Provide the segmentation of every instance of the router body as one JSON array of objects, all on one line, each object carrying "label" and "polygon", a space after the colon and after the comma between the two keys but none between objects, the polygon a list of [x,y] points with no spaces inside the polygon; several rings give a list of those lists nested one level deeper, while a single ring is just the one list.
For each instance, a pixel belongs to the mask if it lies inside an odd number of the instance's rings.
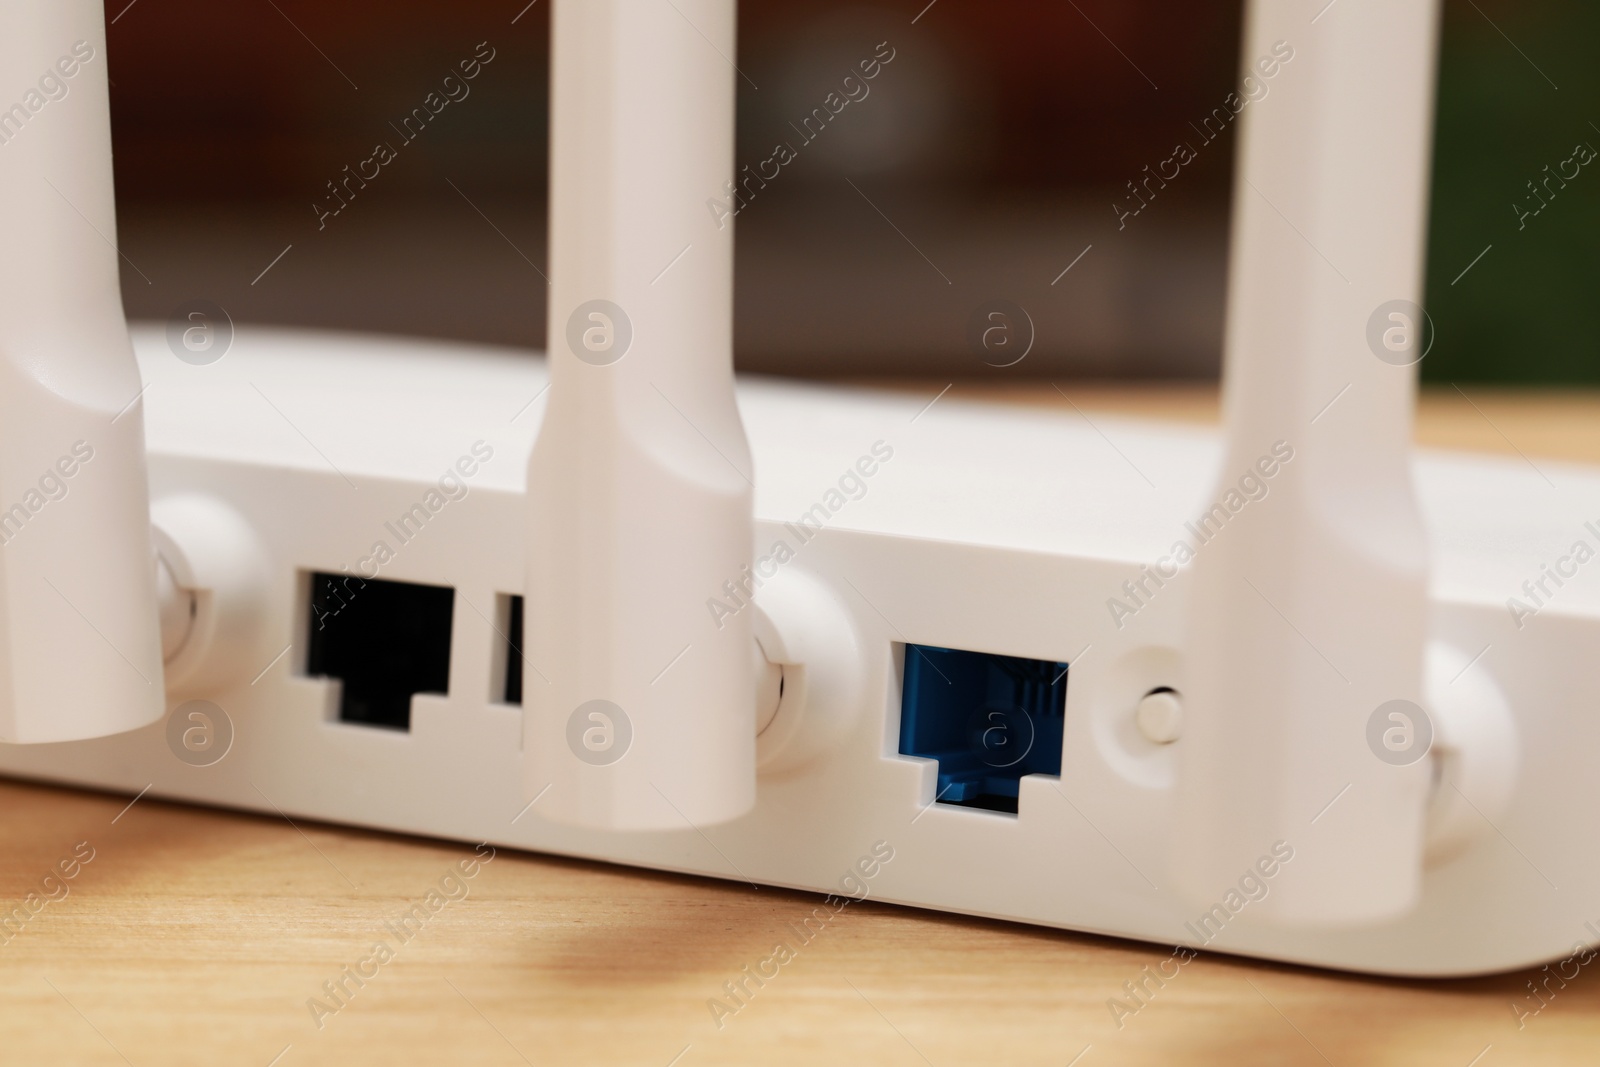
[{"label": "router body", "polygon": [[[1176,796],[1175,746],[1148,741],[1134,724],[1134,708],[1147,691],[1185,686],[1187,572],[1157,588],[1131,616],[1107,607],[1178,542],[1199,544],[1188,526],[1211,506],[1221,458],[1215,435],[1202,429],[915,397],[746,379],[738,392],[756,469],[757,554],[784,540],[795,550],[756,593],[756,606],[807,585],[831,635],[860,656],[856,676],[805,679],[833,721],[812,753],[790,766],[764,730],[755,809],[732,822],[641,833],[579,829],[546,820],[521,787],[523,708],[505,701],[509,597],[524,588],[523,464],[544,412],[545,365],[534,354],[395,339],[243,329],[222,361],[197,368],[174,359],[159,330],[139,330],[156,529],[188,497],[218,502],[242,521],[225,539],[254,538],[265,579],[235,683],[201,692],[231,720],[231,750],[207,767],[175,759],[166,725],[68,744],[0,747],[0,769],[14,775],[226,806],[844,895],[868,884],[872,899],[1287,961],[1402,975],[1465,975],[1564,957],[1585,932],[1600,855],[1571,845],[1574,815],[1600,804],[1589,763],[1600,746],[1600,684],[1584,653],[1600,640],[1600,581],[1583,572],[1519,631],[1506,607],[1507,593],[1593,535],[1584,524],[1600,517],[1600,471],[1540,462],[1558,492],[1524,462],[1425,453],[1415,461],[1420,497],[1437,552],[1428,615],[1440,686],[1461,690],[1493,680],[1517,715],[1498,747],[1510,763],[1484,778],[1452,768],[1461,790],[1431,812],[1434,849],[1418,907],[1400,920],[1363,929],[1288,929],[1256,921],[1251,901],[1225,919],[1171,891],[1165,865]],[[1021,775],[1016,814],[936,800],[939,760],[901,753],[907,647],[954,649],[1068,664],[1060,773]],[[408,730],[341,720],[340,681],[307,674],[307,648],[318,621],[309,575],[369,573],[378,542],[392,549],[378,580],[451,588],[447,693],[412,697]],[[464,491],[418,525],[414,510],[477,444],[479,462]],[[1297,858],[1338,827],[1342,801],[1298,813]],[[868,882],[856,866],[881,841],[894,852]],[[1214,905],[1251,898],[1235,881],[1215,887]],[[169,666],[171,703],[181,711],[190,693]],[[846,502],[820,521],[815,507],[836,491]],[[1315,785],[1331,801],[1346,783],[1331,775]]]}]

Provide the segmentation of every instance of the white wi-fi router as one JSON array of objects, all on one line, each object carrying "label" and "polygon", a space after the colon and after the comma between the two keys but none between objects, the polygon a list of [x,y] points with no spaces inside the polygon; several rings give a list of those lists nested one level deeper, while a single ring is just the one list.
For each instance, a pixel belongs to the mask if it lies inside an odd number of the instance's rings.
[{"label": "white wi-fi router", "polygon": [[734,0],[558,0],[554,9],[549,357],[445,344],[241,328],[197,314],[192,325],[126,332],[118,290],[103,21],[99,0],[10,4],[0,39],[0,71],[74,70],[71,95],[22,120],[0,151],[0,738],[0,769],[13,775],[859,897],[1254,956],[1390,974],[1461,975],[1540,963],[1596,940],[1600,856],[1571,837],[1599,807],[1599,568],[1583,569],[1600,537],[1600,470],[1411,452],[1414,377],[1428,334],[1420,294],[1437,11],[1434,4],[1346,0],[1313,24],[1295,0],[1252,0],[1245,60],[1292,41],[1293,63],[1240,122],[1222,439],[1192,429],[732,378],[731,232],[708,207],[733,175],[734,79]]}]

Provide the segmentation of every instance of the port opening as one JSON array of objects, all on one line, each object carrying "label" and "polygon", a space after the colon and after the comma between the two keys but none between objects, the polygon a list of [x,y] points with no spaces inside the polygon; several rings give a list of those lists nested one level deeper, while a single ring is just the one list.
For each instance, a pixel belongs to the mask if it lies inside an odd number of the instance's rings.
[{"label": "port opening", "polygon": [[523,596],[510,594],[498,594],[496,600],[496,616],[495,625],[497,636],[491,677],[492,689],[499,701],[509,705],[521,705],[524,667],[523,640]]},{"label": "port opening", "polygon": [[362,578],[346,574],[312,573],[308,601],[306,675],[339,681],[338,721],[399,730],[410,729],[411,699],[415,693],[447,694],[448,688],[454,589],[447,587]]},{"label": "port opening", "polygon": [[1016,814],[1020,779],[1029,774],[1060,775],[1068,665],[1064,663],[922,645],[906,644],[904,654],[899,754],[938,760],[936,802]]}]

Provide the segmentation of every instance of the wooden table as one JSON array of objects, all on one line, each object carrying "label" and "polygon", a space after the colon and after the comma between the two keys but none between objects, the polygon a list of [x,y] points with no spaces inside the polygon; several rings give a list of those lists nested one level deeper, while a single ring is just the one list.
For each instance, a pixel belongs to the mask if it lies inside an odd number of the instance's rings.
[{"label": "wooden table", "polygon": [[[309,999],[336,1006],[323,987],[368,956],[390,920],[425,896],[470,847],[142,800],[0,782],[0,911],[18,907],[60,863],[93,852],[71,880],[50,883],[57,897],[10,934],[0,928],[0,1064],[155,1065],[463,1064],[796,1065],[1164,1065],[1423,1064],[1450,1067],[1600,1063],[1600,962],[1586,968],[1540,1012],[1519,1022],[1513,1004],[1531,1008],[1523,974],[1453,982],[1385,981],[1204,955],[1117,1027],[1106,1001],[1170,949],[865,903],[848,909],[718,1029],[707,1004],[816,903],[808,895],[501,852],[469,881],[470,895],[447,906],[361,985],[336,1012],[314,1013]],[[1600,462],[1600,395],[1515,395],[1468,389],[1424,396],[1418,430],[1423,442]],[[1197,421],[1215,417],[1215,394],[1205,389],[1064,388],[1083,412],[1154,413]],[[958,387],[958,392],[1068,407],[1049,385],[1001,390]]]}]

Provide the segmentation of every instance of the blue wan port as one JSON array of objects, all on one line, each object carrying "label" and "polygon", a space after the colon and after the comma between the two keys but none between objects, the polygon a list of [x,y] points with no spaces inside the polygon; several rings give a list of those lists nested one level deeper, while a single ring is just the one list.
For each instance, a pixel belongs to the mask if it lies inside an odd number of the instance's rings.
[{"label": "blue wan port", "polygon": [[1012,813],[1018,812],[1019,779],[1030,774],[1060,775],[1068,665],[1064,663],[920,645],[905,645],[899,754],[938,760],[937,802]]}]

